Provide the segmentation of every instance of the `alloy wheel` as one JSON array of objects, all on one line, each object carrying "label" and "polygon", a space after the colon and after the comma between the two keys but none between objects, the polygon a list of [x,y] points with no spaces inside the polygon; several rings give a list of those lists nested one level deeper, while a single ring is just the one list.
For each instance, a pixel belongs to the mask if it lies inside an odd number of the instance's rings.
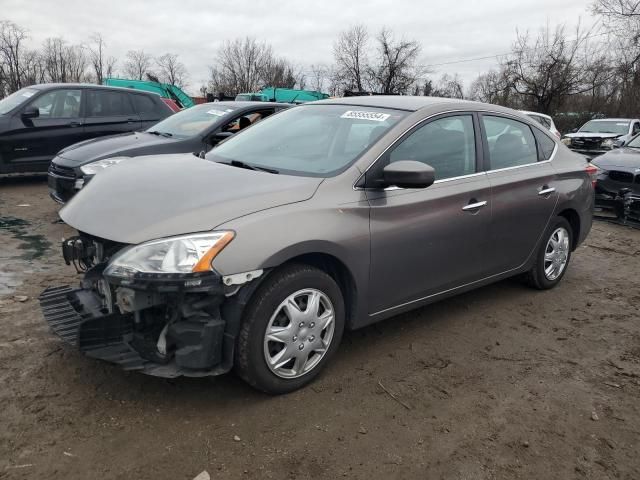
[{"label": "alloy wheel", "polygon": [[547,280],[552,281],[556,280],[563,272],[567,264],[570,250],[569,243],[570,236],[568,231],[563,227],[558,227],[552,234],[549,239],[545,250],[544,261],[544,273]]}]

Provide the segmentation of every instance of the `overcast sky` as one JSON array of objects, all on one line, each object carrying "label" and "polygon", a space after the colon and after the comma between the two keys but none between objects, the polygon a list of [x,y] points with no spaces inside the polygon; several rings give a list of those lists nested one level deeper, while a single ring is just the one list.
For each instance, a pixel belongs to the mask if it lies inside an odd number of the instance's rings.
[{"label": "overcast sky", "polygon": [[[48,37],[62,36],[71,43],[84,43],[93,32],[101,32],[107,44],[108,54],[122,59],[129,49],[143,49],[150,54],[177,53],[189,72],[189,91],[194,94],[208,78],[208,66],[213,64],[216,50],[223,41],[248,35],[270,43],[278,55],[285,56],[303,68],[316,63],[332,63],[332,45],[339,32],[359,23],[366,25],[373,34],[385,25],[398,34],[420,41],[423,47],[420,64],[430,65],[508,52],[518,30],[536,31],[547,22],[575,26],[581,16],[584,25],[591,25],[594,21],[589,12],[590,0],[452,0],[439,2],[422,0],[374,0],[364,1],[326,0],[319,2],[276,0],[236,0],[232,1],[168,0],[141,1],[129,0],[26,0],[0,0],[0,20],[8,19],[28,29],[33,47]],[[496,65],[495,58],[477,61],[432,67],[436,79],[443,73],[460,73],[467,86],[478,74]]]}]

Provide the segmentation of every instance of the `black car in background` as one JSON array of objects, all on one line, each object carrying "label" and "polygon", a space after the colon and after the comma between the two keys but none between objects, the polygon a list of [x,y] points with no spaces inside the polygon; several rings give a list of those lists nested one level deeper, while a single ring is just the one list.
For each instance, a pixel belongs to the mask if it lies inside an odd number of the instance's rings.
[{"label": "black car in background", "polygon": [[131,158],[148,155],[183,153],[204,154],[218,143],[245,128],[292,105],[281,103],[229,101],[201,104],[177,113],[144,131],[131,132],[108,137],[89,140],[72,145],[60,151],[51,163],[48,180],[50,196],[59,203],[65,203],[88,182],[91,177],[105,168]]},{"label": "black car in background", "polygon": [[56,153],[65,147],[87,139],[148,128],[173,113],[157,94],[120,88],[85,84],[42,84],[24,88],[0,100],[0,174],[17,173],[45,172]]}]

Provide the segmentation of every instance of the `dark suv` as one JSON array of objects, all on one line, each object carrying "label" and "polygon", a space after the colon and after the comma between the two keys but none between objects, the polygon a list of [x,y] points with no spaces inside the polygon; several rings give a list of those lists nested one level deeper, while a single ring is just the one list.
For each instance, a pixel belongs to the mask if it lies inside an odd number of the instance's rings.
[{"label": "dark suv", "polygon": [[24,88],[0,100],[0,173],[46,172],[51,160],[62,148],[86,139],[144,129],[173,113],[157,94],[120,88],[83,84],[42,84]]}]

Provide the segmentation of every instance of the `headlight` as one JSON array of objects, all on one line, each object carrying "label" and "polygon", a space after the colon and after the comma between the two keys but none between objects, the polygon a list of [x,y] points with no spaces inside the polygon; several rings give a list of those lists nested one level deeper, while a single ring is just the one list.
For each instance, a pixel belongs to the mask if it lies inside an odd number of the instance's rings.
[{"label": "headlight", "polygon": [[117,164],[124,160],[125,160],[131,157],[114,157],[96,161],[85,165],[79,168],[83,174],[88,175],[94,175],[105,169],[109,167]]},{"label": "headlight", "polygon": [[561,140],[562,143],[568,146],[572,145],[571,144],[572,139],[567,137],[563,138]]},{"label": "headlight", "polygon": [[104,272],[105,275],[120,277],[131,277],[137,273],[167,274],[184,274],[209,271],[213,270],[212,261],[217,255],[234,237],[234,232],[229,231],[214,232],[186,235],[166,238],[147,242],[126,248],[113,257]]},{"label": "headlight", "polygon": [[609,148],[613,148],[613,147],[615,144],[615,139],[614,139],[608,138],[610,139],[605,139],[601,144],[601,146]]}]

